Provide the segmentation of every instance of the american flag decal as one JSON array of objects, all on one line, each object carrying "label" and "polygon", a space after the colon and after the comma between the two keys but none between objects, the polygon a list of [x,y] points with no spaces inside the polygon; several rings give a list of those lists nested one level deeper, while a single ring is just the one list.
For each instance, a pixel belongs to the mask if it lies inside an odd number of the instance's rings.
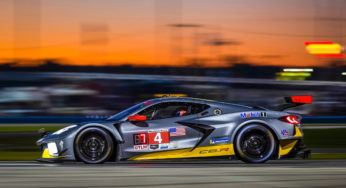
[{"label": "american flag decal", "polygon": [[185,127],[177,127],[175,128],[171,128],[169,129],[170,135],[171,136],[185,136],[186,134],[186,132]]}]

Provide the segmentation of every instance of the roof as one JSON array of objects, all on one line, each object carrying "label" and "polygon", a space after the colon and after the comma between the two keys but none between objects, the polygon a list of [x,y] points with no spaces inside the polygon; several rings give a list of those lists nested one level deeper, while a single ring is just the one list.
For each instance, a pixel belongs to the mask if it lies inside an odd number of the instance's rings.
[{"label": "roof", "polygon": [[163,97],[161,98],[156,98],[151,100],[169,101],[174,101],[191,102],[200,103],[211,104],[220,105],[235,106],[242,107],[251,108],[251,107],[243,105],[226,102],[223,102],[212,100],[198,98],[184,97]]},{"label": "roof", "polygon": [[189,101],[194,102],[192,101],[197,102],[217,102],[217,101],[205,99],[196,98],[188,97],[163,97],[159,98],[154,98],[162,101]]}]

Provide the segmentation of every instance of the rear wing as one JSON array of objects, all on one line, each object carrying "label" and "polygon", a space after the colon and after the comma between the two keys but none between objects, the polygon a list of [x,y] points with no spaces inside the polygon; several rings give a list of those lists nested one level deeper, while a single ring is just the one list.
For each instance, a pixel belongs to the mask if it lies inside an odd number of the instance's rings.
[{"label": "rear wing", "polygon": [[311,104],[312,102],[312,96],[310,95],[306,95],[302,96],[297,96],[285,97],[285,99],[286,103],[279,106],[278,109],[280,111],[282,111],[286,109],[296,107],[305,104]]}]

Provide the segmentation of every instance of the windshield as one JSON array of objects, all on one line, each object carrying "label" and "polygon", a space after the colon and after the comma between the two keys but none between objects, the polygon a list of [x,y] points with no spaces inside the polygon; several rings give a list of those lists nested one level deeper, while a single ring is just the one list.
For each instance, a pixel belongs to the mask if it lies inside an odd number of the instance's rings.
[{"label": "windshield", "polygon": [[141,103],[131,107],[117,114],[116,114],[108,119],[109,120],[119,120],[125,117],[142,108],[153,103],[155,101],[151,100],[153,101],[149,101],[143,102]]}]

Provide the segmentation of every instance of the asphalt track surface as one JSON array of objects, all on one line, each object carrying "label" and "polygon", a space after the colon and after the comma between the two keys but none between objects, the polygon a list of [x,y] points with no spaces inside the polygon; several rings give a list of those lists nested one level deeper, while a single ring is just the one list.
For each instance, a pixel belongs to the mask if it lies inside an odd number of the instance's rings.
[{"label": "asphalt track surface", "polygon": [[131,162],[109,163],[98,165],[88,165],[81,163],[63,163],[57,164],[33,162],[0,162],[0,187],[44,187],[44,188],[57,187],[61,188],[70,187],[144,187],[252,187],[346,187],[346,160],[277,160],[262,164],[245,164],[239,161],[199,161],[159,162]]}]

